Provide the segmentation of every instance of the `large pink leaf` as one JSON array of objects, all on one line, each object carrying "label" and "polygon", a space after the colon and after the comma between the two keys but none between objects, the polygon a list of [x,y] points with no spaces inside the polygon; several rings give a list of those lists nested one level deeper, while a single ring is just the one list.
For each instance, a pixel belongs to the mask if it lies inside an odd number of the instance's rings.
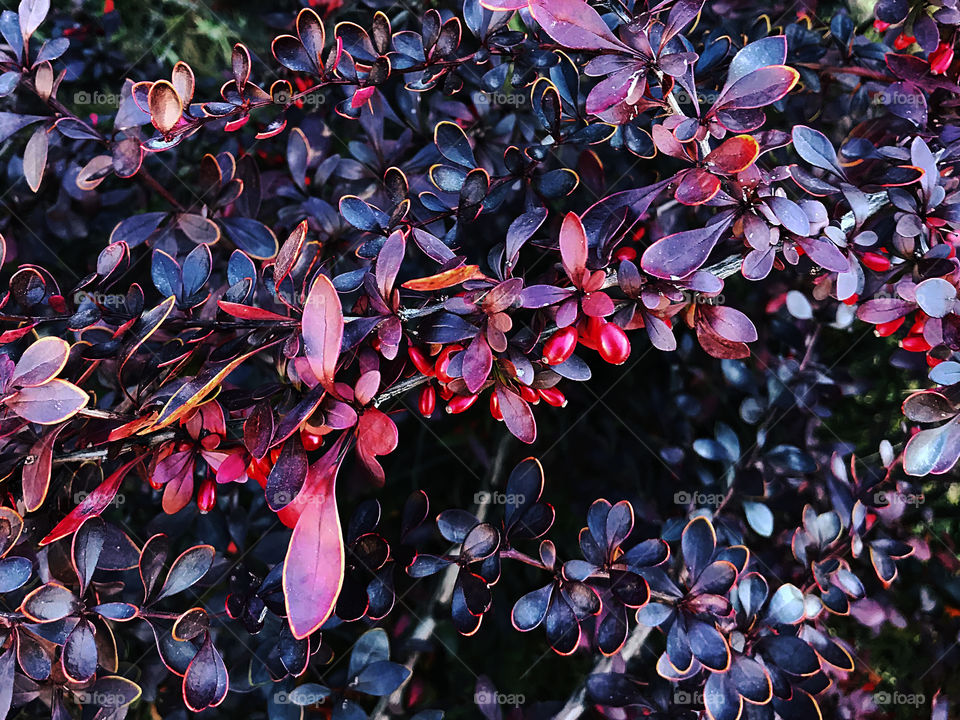
[{"label": "large pink leaf", "polygon": [[560,44],[572,49],[596,50],[605,49],[632,52],[616,38],[596,11],[583,0],[530,0],[529,12],[548,35]]},{"label": "large pink leaf", "polygon": [[46,337],[37,341],[26,349],[17,363],[10,382],[14,387],[30,387],[42,385],[57,376],[67,362],[70,349],[69,344],[61,338],[53,337]]},{"label": "large pink leaf", "polygon": [[305,354],[312,370],[325,388],[332,388],[343,335],[343,316],[339,297],[330,279],[323,275],[319,275],[310,289],[304,307],[302,321],[302,328],[305,345]]},{"label": "large pink leaf", "polygon": [[285,558],[282,583],[288,620],[292,634],[298,639],[307,637],[321,626],[333,611],[342,585],[345,562],[345,554],[335,496],[335,483],[339,462],[309,472],[306,483],[298,498],[303,510],[292,534]]},{"label": "large pink leaf", "polygon": [[87,518],[93,516],[98,516],[108,507],[115,497],[124,478],[132,467],[143,459],[144,454],[127,462],[115,471],[95,489],[86,496],[77,507],[73,510],[42,539],[39,544],[43,546],[69,535],[76,531]]},{"label": "large pink leaf", "polygon": [[463,360],[463,377],[468,389],[472,393],[478,392],[486,381],[492,369],[493,363],[493,356],[484,333],[480,332],[474,338],[466,349]]},{"label": "large pink leaf", "polygon": [[788,93],[799,79],[799,72],[784,65],[775,65],[762,68],[746,75],[735,82],[724,92],[716,103],[715,108],[735,109],[757,108],[772,104]]},{"label": "large pink leaf", "polygon": [[378,289],[385,302],[389,303],[391,294],[397,274],[401,266],[405,253],[405,241],[401,232],[398,230],[391,234],[381,249],[377,257],[375,272]]},{"label": "large pink leaf", "polygon": [[55,424],[70,418],[87,404],[89,397],[86,392],[69,382],[61,379],[54,379],[40,386],[24,388],[12,397],[6,400],[6,406],[17,415],[31,422],[42,424]]}]

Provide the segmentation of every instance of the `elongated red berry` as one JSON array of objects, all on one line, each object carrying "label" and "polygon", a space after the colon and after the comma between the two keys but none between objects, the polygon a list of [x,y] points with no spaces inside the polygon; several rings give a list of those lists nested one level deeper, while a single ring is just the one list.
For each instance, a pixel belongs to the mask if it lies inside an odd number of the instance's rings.
[{"label": "elongated red berry", "polygon": [[606,362],[617,365],[624,363],[630,354],[631,348],[630,343],[625,331],[619,326],[611,322],[607,322],[600,331],[598,349],[601,356]]},{"label": "elongated red berry", "polygon": [[569,326],[558,330],[544,343],[543,350],[543,361],[548,365],[559,365],[566,361],[572,354],[577,346],[578,338],[578,332],[574,326]]},{"label": "elongated red berry", "polygon": [[408,356],[413,364],[420,373],[429,376],[434,376],[434,367],[425,354],[418,347],[410,346],[408,349]]},{"label": "elongated red berry", "polygon": [[450,383],[453,379],[451,376],[447,375],[446,370],[449,366],[451,355],[462,350],[462,346],[458,344],[454,344],[446,347],[441,351],[436,362],[435,367],[436,376],[440,382],[445,384]]},{"label": "elongated red berry", "polygon": [[425,417],[430,417],[434,412],[436,405],[436,391],[432,385],[427,385],[421,390],[418,403],[420,413]]},{"label": "elongated red berry", "polygon": [[902,317],[895,320],[884,323],[881,323],[876,326],[876,332],[881,337],[886,337],[891,335],[899,329],[905,323],[905,317]]},{"label": "elongated red berry", "polygon": [[492,392],[490,396],[489,406],[491,415],[496,421],[503,421],[503,415],[500,409],[498,397],[496,392]]},{"label": "elongated red berry", "polygon": [[567,400],[564,394],[560,390],[555,387],[543,388],[537,390],[540,397],[549,405],[557,407],[563,407],[567,404]]},{"label": "elongated red berry", "polygon": [[216,503],[217,493],[216,488],[216,484],[212,478],[208,476],[202,480],[198,490],[197,499],[197,505],[201,513],[205,514],[212,510]]},{"label": "elongated red berry", "polygon": [[930,66],[932,74],[944,74],[949,70],[954,58],[954,49],[949,43],[941,42],[937,48],[929,57]]},{"label": "elongated red berry", "polygon": [[519,388],[522,399],[531,404],[538,404],[540,397],[534,389],[525,385],[520,385]]},{"label": "elongated red berry", "polygon": [[926,352],[932,348],[922,335],[909,335],[901,341],[901,347],[910,352]]},{"label": "elongated red berry", "polygon": [[457,414],[467,411],[476,401],[479,395],[475,394],[469,395],[455,395],[448,403],[446,409],[447,413],[452,414]]},{"label": "elongated red berry", "polygon": [[865,252],[862,257],[863,264],[870,269],[876,272],[884,272],[890,269],[891,265],[890,259],[884,255],[874,252]]},{"label": "elongated red berry", "polygon": [[630,260],[631,261],[637,257],[637,252],[635,248],[627,246],[622,246],[615,251],[614,256],[618,261]]}]

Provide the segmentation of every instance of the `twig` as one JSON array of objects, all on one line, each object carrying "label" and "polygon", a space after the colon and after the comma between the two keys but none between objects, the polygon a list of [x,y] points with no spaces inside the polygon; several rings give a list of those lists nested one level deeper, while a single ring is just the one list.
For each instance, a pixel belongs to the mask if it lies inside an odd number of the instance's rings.
[{"label": "twig", "polygon": [[[575,720],[581,716],[587,708],[586,687],[586,678],[579,688],[570,696],[563,708],[558,714],[554,716],[554,720]],[[650,627],[637,624],[629,634],[619,656],[626,663],[640,652],[646,640],[652,631]],[[609,657],[604,657],[595,663],[591,670],[590,675],[610,672],[617,654]]]},{"label": "twig", "polygon": [[[81,450],[56,456],[52,459],[53,464],[58,464],[75,461],[98,460],[106,459],[111,453],[111,447],[100,447],[89,449]],[[122,445],[117,454],[144,446],[154,446],[178,437],[176,431],[170,430],[164,430],[159,432],[144,436],[140,442],[130,442]]]},{"label": "twig", "polygon": [[[435,610],[448,604],[452,597],[459,568],[457,564],[452,564],[444,571],[440,584],[428,603],[425,615],[419,621],[410,638],[413,643],[420,644],[431,637],[438,623],[434,615]],[[372,720],[386,720],[394,713],[402,712],[403,693],[406,685],[412,677],[414,668],[422,654],[421,650],[414,649],[404,664],[411,671],[406,681],[399,686],[389,697],[380,699],[371,716]],[[502,476],[507,453],[512,443],[513,435],[505,432],[501,437],[491,465],[484,483],[484,489],[496,487],[498,478]],[[485,521],[489,510],[490,502],[474,504],[474,513],[481,522]]]}]

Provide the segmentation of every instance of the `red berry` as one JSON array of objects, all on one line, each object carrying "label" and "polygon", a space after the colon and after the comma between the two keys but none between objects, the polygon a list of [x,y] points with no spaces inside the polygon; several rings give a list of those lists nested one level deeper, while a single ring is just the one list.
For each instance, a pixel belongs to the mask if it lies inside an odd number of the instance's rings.
[{"label": "red berry", "polygon": [[411,346],[408,349],[408,355],[412,363],[421,374],[429,376],[433,376],[435,371],[432,364],[424,353],[418,348]]},{"label": "red berry", "polygon": [[891,265],[890,259],[884,255],[874,252],[865,252],[862,257],[863,264],[870,269],[876,272],[884,272],[890,269]]},{"label": "red berry", "polygon": [[500,409],[497,393],[495,391],[491,393],[489,403],[491,416],[498,421],[503,421],[503,415]]},{"label": "red berry", "polygon": [[569,326],[558,330],[544,343],[543,350],[543,361],[549,365],[559,365],[566,361],[572,354],[576,347],[578,339],[578,332],[574,326]]},{"label": "red berry", "polygon": [[205,514],[212,510],[216,503],[217,494],[216,485],[212,478],[206,477],[201,482],[197,496],[197,505],[201,513]]},{"label": "red berry", "polygon": [[470,395],[455,395],[448,403],[446,409],[447,413],[452,414],[458,414],[466,411],[474,404],[478,396],[477,394],[472,394]]},{"label": "red berry", "polygon": [[890,27],[890,23],[877,19],[875,19],[873,25],[877,32],[881,33],[886,31]]},{"label": "red berry", "polygon": [[897,50],[903,50],[916,42],[916,37],[902,33],[894,40],[894,48]]},{"label": "red berry", "polygon": [[148,480],[149,485],[155,490],[161,490],[164,486],[163,484],[153,479],[151,476]]},{"label": "red berry", "polygon": [[555,387],[543,388],[537,390],[538,394],[549,405],[557,407],[563,407],[567,404],[567,400],[564,394],[560,390]]},{"label": "red berry", "polygon": [[637,256],[637,252],[635,248],[625,246],[618,248],[614,254],[615,259],[622,261],[628,260],[633,261]]},{"label": "red berry", "polygon": [[521,384],[519,387],[521,398],[527,402],[534,404],[538,403],[540,397],[534,389],[528,386]]},{"label": "red berry", "polygon": [[436,376],[441,383],[446,384],[452,382],[453,377],[447,375],[446,370],[449,366],[451,355],[462,350],[462,346],[458,344],[454,344],[446,347],[441,351],[435,365],[435,370]]},{"label": "red berry", "polygon": [[890,336],[900,328],[905,321],[905,317],[902,317],[895,320],[878,324],[876,327],[876,331],[879,336],[884,337]]},{"label": "red berry", "polygon": [[609,321],[601,328],[598,346],[600,355],[606,362],[617,365],[624,363],[630,354],[631,348],[630,343],[625,331],[619,326]]},{"label": "red berry", "polygon": [[910,352],[926,352],[932,348],[922,335],[909,335],[901,341],[901,347]]},{"label": "red berry", "polygon": [[304,449],[308,451],[312,451],[318,449],[323,443],[323,437],[320,435],[308,432],[306,429],[302,428],[300,433],[301,435],[301,439]]},{"label": "red berry", "polygon": [[856,293],[843,300],[844,304],[851,305],[856,304],[859,298]]},{"label": "red berry", "polygon": [[942,41],[937,48],[929,57],[930,66],[932,74],[944,74],[949,70],[954,58],[954,51],[952,46]]},{"label": "red berry", "polygon": [[434,412],[436,405],[436,391],[432,385],[427,385],[420,392],[418,404],[420,413],[425,417],[430,417]]}]

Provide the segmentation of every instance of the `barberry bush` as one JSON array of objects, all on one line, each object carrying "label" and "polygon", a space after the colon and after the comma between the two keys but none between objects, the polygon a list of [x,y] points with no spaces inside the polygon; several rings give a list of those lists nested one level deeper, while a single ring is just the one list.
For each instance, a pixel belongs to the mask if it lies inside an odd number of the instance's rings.
[{"label": "barberry bush", "polygon": [[[646,718],[947,718],[960,687],[957,462],[960,452],[960,61],[954,58],[960,14],[956,0],[747,3],[739,0],[369,0],[162,8],[23,0],[0,14],[0,283],[0,714],[7,717],[166,718],[234,713],[257,718]],[[225,53],[189,53],[199,35]]]}]

